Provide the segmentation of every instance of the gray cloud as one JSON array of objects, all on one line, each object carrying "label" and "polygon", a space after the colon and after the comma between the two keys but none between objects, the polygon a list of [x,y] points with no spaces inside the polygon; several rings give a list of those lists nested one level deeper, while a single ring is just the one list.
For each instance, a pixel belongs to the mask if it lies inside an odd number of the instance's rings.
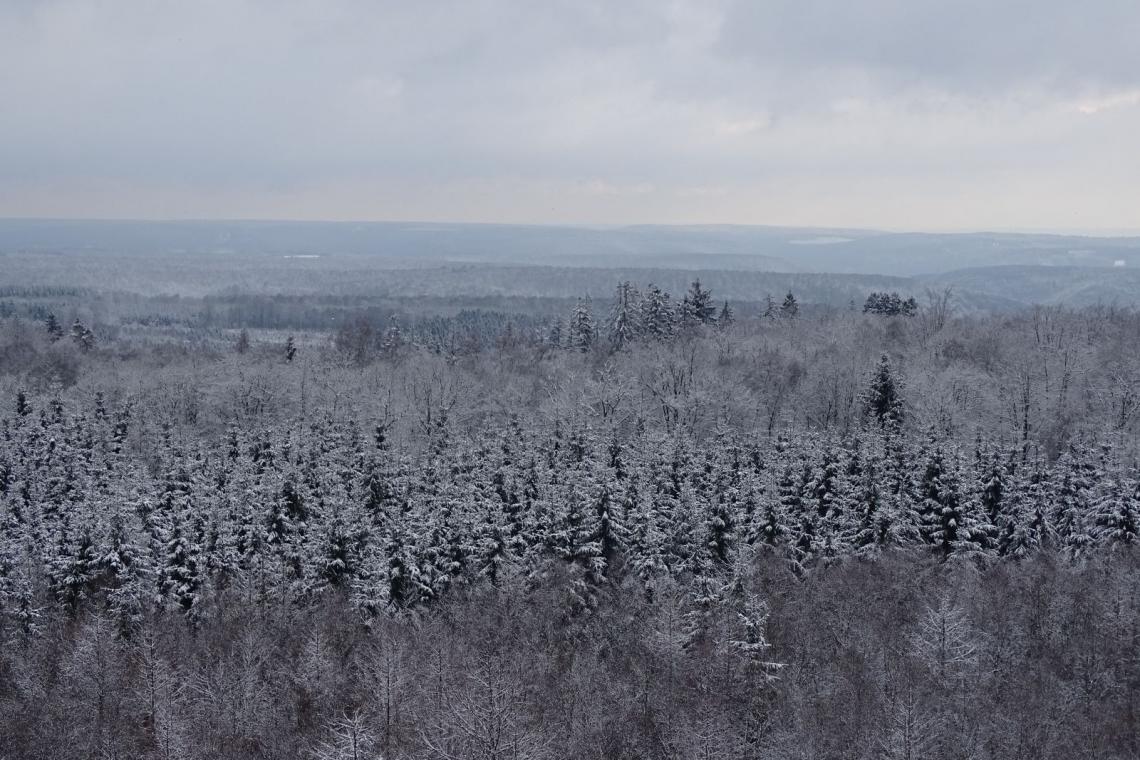
[{"label": "gray cloud", "polygon": [[0,8],[0,214],[13,215],[402,217],[520,221],[719,221],[950,227],[1124,227],[1140,198],[1140,163],[1131,148],[1140,119],[1140,11],[1135,2],[861,0],[507,2],[483,0],[406,3],[353,0],[204,0],[195,4],[162,0],[11,0]]}]

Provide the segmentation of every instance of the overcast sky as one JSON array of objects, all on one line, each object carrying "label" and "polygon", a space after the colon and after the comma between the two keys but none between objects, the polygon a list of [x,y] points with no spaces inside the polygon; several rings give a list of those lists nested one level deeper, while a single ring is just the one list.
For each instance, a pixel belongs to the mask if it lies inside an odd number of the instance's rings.
[{"label": "overcast sky", "polygon": [[0,0],[0,216],[425,220],[546,223],[739,223],[876,227],[896,229],[1034,229],[1110,231],[1140,228],[1140,3],[1136,0],[644,0],[492,0],[371,2],[343,0]]}]

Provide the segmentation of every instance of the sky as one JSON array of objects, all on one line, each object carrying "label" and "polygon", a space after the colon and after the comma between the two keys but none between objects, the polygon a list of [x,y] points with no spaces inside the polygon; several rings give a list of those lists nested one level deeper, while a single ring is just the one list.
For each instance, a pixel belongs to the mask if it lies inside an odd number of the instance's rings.
[{"label": "sky", "polygon": [[938,230],[1045,230],[1107,233],[1140,230],[1140,1],[1120,0],[417,0],[0,0],[0,217],[344,219],[583,224],[724,223]]}]

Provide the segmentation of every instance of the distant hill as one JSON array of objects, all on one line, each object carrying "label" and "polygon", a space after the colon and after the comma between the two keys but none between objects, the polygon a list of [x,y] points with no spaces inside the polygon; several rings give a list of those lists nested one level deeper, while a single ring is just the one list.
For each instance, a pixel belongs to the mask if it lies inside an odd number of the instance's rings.
[{"label": "distant hill", "polygon": [[1027,266],[998,266],[960,270],[921,279],[925,285],[937,288],[952,286],[960,292],[982,300],[994,299],[995,304],[1006,303],[1013,305],[1040,304],[1062,304],[1072,306],[1084,306],[1098,304],[1134,307],[1140,306],[1140,269],[1114,268]]},{"label": "distant hill", "polygon": [[706,226],[643,225],[620,227],[538,226],[479,224],[287,222],[257,221],[170,221],[0,220],[0,251],[78,251],[141,255],[199,253],[262,255],[351,255],[377,257],[394,264],[464,263],[538,264],[566,267],[612,267],[869,274],[901,276],[936,275],[970,268],[996,266],[1040,266],[1110,268],[1119,263],[1140,270],[1140,238],[1102,238],[1055,235],[990,233],[951,234],[891,233],[860,230],[718,225]]}]

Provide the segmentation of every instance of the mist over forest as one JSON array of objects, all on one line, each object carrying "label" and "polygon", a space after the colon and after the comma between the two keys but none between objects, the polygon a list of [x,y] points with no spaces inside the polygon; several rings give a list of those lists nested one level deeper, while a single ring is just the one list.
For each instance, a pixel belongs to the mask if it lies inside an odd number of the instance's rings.
[{"label": "mist over forest", "polygon": [[916,235],[760,228],[580,228],[242,223],[69,223],[0,222],[0,757],[160,758],[1130,758],[1140,753],[1140,448],[1140,324],[1137,240],[997,235]]}]

